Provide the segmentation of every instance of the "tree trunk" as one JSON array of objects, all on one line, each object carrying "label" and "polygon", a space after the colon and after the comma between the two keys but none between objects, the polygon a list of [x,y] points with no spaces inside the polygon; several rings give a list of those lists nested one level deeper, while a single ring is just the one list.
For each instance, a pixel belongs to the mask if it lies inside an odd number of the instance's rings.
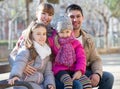
[{"label": "tree trunk", "polygon": [[106,24],[105,31],[105,48],[108,48],[108,34],[109,24],[109,20],[108,22],[105,16],[102,18],[104,18],[105,26]]},{"label": "tree trunk", "polygon": [[104,48],[108,49],[108,35],[109,23],[109,18],[107,21],[107,16],[104,15],[104,12],[97,11],[100,15],[101,13],[101,15],[103,18],[105,26],[105,30],[104,35],[105,39]]},{"label": "tree trunk", "polygon": [[40,0],[39,4],[40,3],[43,3],[44,1],[45,0]]},{"label": "tree trunk", "polygon": [[29,0],[26,0],[26,15],[27,19],[26,17],[26,23],[28,27],[29,21]]}]

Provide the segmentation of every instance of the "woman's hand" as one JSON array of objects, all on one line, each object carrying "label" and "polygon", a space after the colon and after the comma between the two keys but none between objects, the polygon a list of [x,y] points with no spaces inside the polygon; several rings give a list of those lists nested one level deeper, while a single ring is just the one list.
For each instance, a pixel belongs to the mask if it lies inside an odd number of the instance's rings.
[{"label": "woman's hand", "polygon": [[13,83],[17,80],[21,80],[17,77],[13,77],[13,78],[8,80],[8,84],[13,85],[15,84]]},{"label": "woman's hand", "polygon": [[37,69],[29,65],[33,63],[31,62],[33,61],[29,62],[26,66],[24,70],[24,73],[28,76],[32,75],[33,74],[37,71]]},{"label": "woman's hand", "polygon": [[52,84],[48,84],[50,85],[47,85],[47,89],[55,89],[55,88]]},{"label": "woman's hand", "polygon": [[82,77],[82,72],[80,71],[76,71],[73,76],[72,80],[79,79],[80,79],[81,75]]}]

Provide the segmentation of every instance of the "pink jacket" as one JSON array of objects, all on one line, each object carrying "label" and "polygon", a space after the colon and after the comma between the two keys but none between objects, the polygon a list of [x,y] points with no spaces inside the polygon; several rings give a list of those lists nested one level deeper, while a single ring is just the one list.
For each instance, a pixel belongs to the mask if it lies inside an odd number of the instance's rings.
[{"label": "pink jacket", "polygon": [[[76,56],[76,62],[70,67],[60,64],[56,63],[53,61],[53,65],[52,69],[54,73],[55,76],[59,71],[64,70],[69,70],[75,72],[80,70],[82,73],[83,75],[85,73],[86,67],[86,58],[85,54],[84,49],[78,40],[76,40],[72,42],[72,44],[75,50]],[[57,34],[56,33],[52,33],[54,34],[50,37],[48,39],[49,44],[52,50],[53,55],[56,56],[59,49],[56,45],[55,42],[55,38]]]}]

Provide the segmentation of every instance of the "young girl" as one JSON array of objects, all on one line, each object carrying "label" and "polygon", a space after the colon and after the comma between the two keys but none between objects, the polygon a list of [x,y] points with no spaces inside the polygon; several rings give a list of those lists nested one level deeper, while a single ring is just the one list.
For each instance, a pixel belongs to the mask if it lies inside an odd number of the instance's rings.
[{"label": "young girl", "polygon": [[[13,85],[15,80],[18,80],[30,82],[34,89],[55,89],[54,77],[51,68],[52,70],[52,66],[51,63],[49,59],[50,53],[51,55],[51,50],[49,46],[47,45],[46,40],[47,39],[46,32],[47,34],[46,26],[41,23],[36,22],[32,22],[28,27],[26,30],[24,40],[24,46],[21,47],[18,52],[15,58],[15,61],[12,68],[10,75],[10,80],[9,78],[8,83],[12,85],[12,83]],[[35,67],[38,70],[32,75],[28,76],[25,74],[23,72],[28,62],[31,62],[31,66]],[[16,89],[24,89],[24,87],[16,87]]]},{"label": "young girl", "polygon": [[72,32],[72,28],[73,29],[71,21],[69,17],[65,15],[66,16],[60,16],[60,19],[58,20],[57,27],[58,34],[54,33],[53,36],[48,38],[49,44],[52,50],[54,57],[55,55],[55,60],[53,60],[53,69],[52,69],[56,78],[57,79],[64,84],[64,89],[73,89],[73,82],[74,80],[78,80],[83,84],[83,88],[86,89],[91,89],[92,85],[91,87],[91,83],[89,79],[90,78],[88,78],[84,75],[83,74],[85,73],[86,67],[86,59],[83,47],[82,46],[79,42],[80,41],[76,40]]}]

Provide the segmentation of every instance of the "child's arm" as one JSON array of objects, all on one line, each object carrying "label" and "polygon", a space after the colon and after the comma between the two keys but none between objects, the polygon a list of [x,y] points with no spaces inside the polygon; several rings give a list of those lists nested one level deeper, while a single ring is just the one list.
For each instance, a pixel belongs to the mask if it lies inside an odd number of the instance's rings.
[{"label": "child's arm", "polygon": [[15,61],[15,58],[19,50],[19,48],[21,48],[23,43],[23,39],[24,41],[22,34],[19,39],[16,44],[16,45],[12,51],[11,52],[8,58],[10,66],[12,67]]},{"label": "child's arm", "polygon": [[30,57],[29,50],[25,49],[21,49],[18,53],[15,60],[14,64],[10,73],[10,78],[11,78],[15,76],[22,77],[23,73],[24,70],[28,61],[29,55]]},{"label": "child's arm", "polygon": [[[54,76],[52,71],[52,62],[50,61],[50,58],[46,66],[45,73],[44,73],[44,78],[45,80],[44,80],[44,86],[47,87],[48,89],[55,89],[55,79],[54,79]],[[52,87],[51,86],[52,86]],[[49,87],[49,88],[48,87]],[[51,87],[51,88],[50,87]]]},{"label": "child's arm", "polygon": [[19,77],[14,77],[8,80],[8,84],[13,85],[15,84],[13,83],[17,80],[20,80]]},{"label": "child's arm", "polygon": [[47,87],[47,89],[55,89],[55,87],[51,84],[50,83]]},{"label": "child's arm", "polygon": [[77,40],[73,43],[75,46],[76,60],[75,67],[75,71],[81,71],[82,74],[84,74],[86,70],[86,57],[84,49],[78,40]]},{"label": "child's arm", "polygon": [[80,71],[76,71],[73,76],[72,79],[72,80],[79,79],[80,79],[81,75],[82,77],[82,72]]}]

